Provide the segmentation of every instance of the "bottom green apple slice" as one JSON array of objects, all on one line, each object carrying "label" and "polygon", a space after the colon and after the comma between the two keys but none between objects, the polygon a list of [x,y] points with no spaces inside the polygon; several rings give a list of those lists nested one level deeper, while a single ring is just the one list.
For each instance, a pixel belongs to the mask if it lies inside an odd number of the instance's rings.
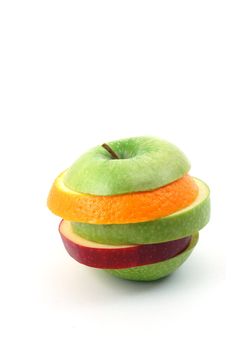
[{"label": "bottom green apple slice", "polygon": [[125,269],[110,269],[104,270],[113,275],[123,279],[138,281],[151,281],[159,279],[168,275],[174,272],[179,266],[183,264],[185,260],[189,257],[192,252],[198,241],[199,234],[197,233],[193,235],[190,243],[186,250],[178,255],[170,259],[160,262],[153,264],[130,268]]}]

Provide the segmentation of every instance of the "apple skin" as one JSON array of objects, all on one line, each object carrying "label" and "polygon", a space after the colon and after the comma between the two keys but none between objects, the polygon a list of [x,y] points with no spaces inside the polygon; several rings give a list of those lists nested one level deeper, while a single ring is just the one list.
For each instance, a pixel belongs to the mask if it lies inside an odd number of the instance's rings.
[{"label": "apple skin", "polygon": [[191,236],[178,240],[156,244],[123,246],[117,246],[103,245],[83,239],[73,232],[70,222],[62,220],[59,227],[59,231],[65,247],[70,256],[79,262],[88,266],[106,269],[117,269],[126,268],[150,264],[168,259],[175,256],[185,250],[191,241]]},{"label": "apple skin", "polygon": [[104,196],[152,190],[168,184],[182,177],[189,171],[190,167],[189,161],[183,153],[174,145],[166,141],[151,137],[136,137],[132,138],[124,139],[107,143],[118,155],[120,159],[112,159],[110,154],[103,147],[98,146],[90,150],[78,159],[70,168],[66,170],[64,177],[64,184],[70,189],[76,192]]},{"label": "apple skin", "polygon": [[210,205],[209,188],[205,183],[198,179],[194,178],[199,188],[199,194],[195,201],[189,206],[171,215],[156,220],[139,223],[129,224],[113,224],[109,225],[80,223],[74,222],[71,223],[73,230],[86,239],[100,243],[116,245],[123,244],[143,244],[164,242],[178,239],[190,235],[190,232],[196,232],[203,228],[208,223],[210,216]]},{"label": "apple skin", "polygon": [[117,277],[128,280],[137,281],[154,281],[169,275],[177,270],[187,259],[190,256],[198,241],[199,236],[198,232],[192,236],[192,239],[188,247],[183,252],[176,256],[170,259],[160,262],[153,264],[136,267],[132,268],[124,269],[109,269],[105,271]]}]

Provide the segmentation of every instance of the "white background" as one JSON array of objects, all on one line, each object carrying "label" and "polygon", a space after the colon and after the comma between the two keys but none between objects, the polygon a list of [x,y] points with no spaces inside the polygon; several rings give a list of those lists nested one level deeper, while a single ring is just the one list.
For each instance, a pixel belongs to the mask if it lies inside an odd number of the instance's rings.
[{"label": "white background", "polygon": [[[231,245],[232,229],[232,154],[233,147],[231,122],[233,115],[233,51],[232,1],[135,1],[87,1],[49,1],[20,1],[2,0],[0,4],[0,67],[1,227],[0,264],[1,272],[0,307],[2,349],[127,349],[188,349],[230,349],[230,323],[226,317],[233,305],[226,292],[225,279],[225,245]],[[138,283],[123,281],[80,265],[66,254],[57,231],[59,220],[46,209],[47,194],[54,178],[88,148],[114,139],[138,135],[153,135],[170,140],[184,150],[192,162],[191,174],[204,179],[211,187],[212,217],[210,224],[201,232],[199,244],[190,258],[173,276],[156,283]]]}]

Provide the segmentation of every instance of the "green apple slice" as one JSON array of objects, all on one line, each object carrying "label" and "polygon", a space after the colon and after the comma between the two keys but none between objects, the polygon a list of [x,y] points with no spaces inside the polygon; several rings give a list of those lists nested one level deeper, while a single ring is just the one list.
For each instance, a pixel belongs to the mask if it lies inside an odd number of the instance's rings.
[{"label": "green apple slice", "polygon": [[208,223],[210,215],[210,200],[209,196],[210,192],[208,187],[205,183],[198,179],[194,178],[198,186],[199,190],[198,196],[191,205],[173,214],[157,220],[130,224],[121,224],[101,225],[72,222],[73,230],[79,235],[89,240],[105,244],[111,244],[115,245],[122,244],[137,244],[158,243],[178,239],[190,235],[190,232],[196,232],[203,228]]},{"label": "green apple slice", "polygon": [[186,249],[186,250],[175,257],[164,261],[153,264],[136,267],[124,269],[110,269],[104,270],[107,272],[117,277],[124,279],[138,281],[151,281],[159,279],[168,275],[174,272],[181,265],[182,265],[192,252],[198,241],[199,236],[198,232],[192,236],[190,244]]},{"label": "green apple slice", "polygon": [[112,195],[136,192],[152,190],[168,184],[184,176],[190,170],[190,165],[185,155],[174,145],[166,141],[151,137],[135,137],[111,142],[108,143],[108,147],[118,155],[118,159],[114,159],[110,153],[105,148],[98,146],[90,150],[78,159],[64,174],[64,184],[70,189],[76,192],[97,195]]}]

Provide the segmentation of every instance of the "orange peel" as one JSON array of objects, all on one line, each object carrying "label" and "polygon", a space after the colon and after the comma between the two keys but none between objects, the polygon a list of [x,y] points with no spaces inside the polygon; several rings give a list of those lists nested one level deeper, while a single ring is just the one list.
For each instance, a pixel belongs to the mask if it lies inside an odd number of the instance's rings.
[{"label": "orange peel", "polygon": [[100,196],[80,193],[73,191],[64,185],[63,179],[64,173],[61,173],[56,179],[53,184],[48,197],[48,207],[52,212],[66,220],[88,223],[99,224],[115,224],[134,223],[154,220],[169,215],[190,205],[196,198],[198,194],[198,187],[195,181],[190,175],[186,175],[179,179],[167,185],[151,191],[129,193],[120,195],[106,196]]}]

